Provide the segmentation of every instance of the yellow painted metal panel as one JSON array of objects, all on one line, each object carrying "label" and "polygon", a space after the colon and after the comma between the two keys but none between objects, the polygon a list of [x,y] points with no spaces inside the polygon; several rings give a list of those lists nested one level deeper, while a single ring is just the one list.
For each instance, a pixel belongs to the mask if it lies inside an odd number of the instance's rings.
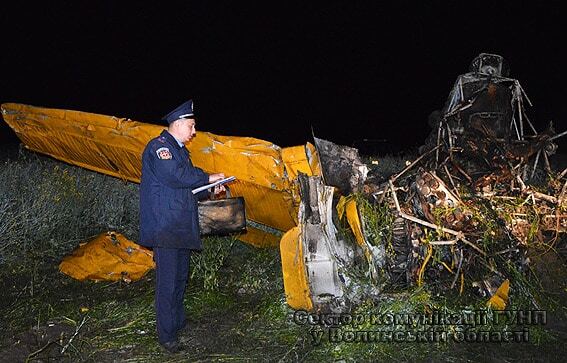
[{"label": "yellow painted metal panel", "polygon": [[291,181],[296,178],[299,172],[309,175],[313,175],[311,168],[309,164],[305,150],[305,146],[301,145],[302,146],[296,146],[284,148],[282,150],[282,158],[285,165],[288,176]]},{"label": "yellow painted metal panel", "polygon": [[281,148],[269,142],[249,137],[234,137],[220,136],[205,132],[198,132],[196,137],[187,147],[191,153],[191,157],[194,164],[206,170],[221,171],[228,175],[234,175],[242,182],[250,183],[281,191],[287,189],[288,180],[284,172],[284,167],[281,157]]},{"label": "yellow painted metal panel", "polygon": [[493,296],[489,300],[487,303],[488,307],[494,310],[504,310],[508,302],[509,291],[510,283],[509,279],[506,279],[497,290]]},{"label": "yellow painted metal panel", "polygon": [[358,245],[364,250],[365,256],[370,263],[372,262],[372,255],[363,234],[362,227],[355,199],[351,197],[347,197],[341,196],[337,204],[336,208],[338,213],[339,219],[342,219],[345,214],[349,225],[354,235]]},{"label": "yellow painted metal panel", "polygon": [[350,199],[346,204],[346,214],[348,222],[354,234],[358,244],[362,247],[365,247],[365,242],[362,230],[362,226],[360,221],[356,204],[355,200]]},{"label": "yellow painted metal panel", "polygon": [[64,258],[59,266],[60,271],[78,280],[112,281],[123,280],[128,282],[137,280],[144,276],[147,272],[155,267],[152,251],[140,246],[129,240],[119,233],[108,232],[99,235],[90,241],[81,245],[69,255]]},{"label": "yellow painted metal panel", "polygon": [[280,236],[274,234],[268,233],[259,229],[253,227],[247,226],[247,232],[239,236],[238,239],[251,245],[262,248],[269,247],[278,247],[280,243]]},{"label": "yellow painted metal panel", "polygon": [[228,185],[233,196],[245,196],[246,218],[264,224],[282,231],[286,231],[296,225],[295,220],[297,214],[297,210],[293,203],[290,191],[280,191],[260,186],[256,184],[237,181]]},{"label": "yellow painted metal panel", "polygon": [[[27,148],[38,152],[47,154],[60,160],[92,170],[133,181],[139,182],[141,170],[141,152],[147,142],[161,131],[163,127],[141,123],[119,118],[76,111],[42,108],[18,104],[2,104],[2,110],[3,118],[14,131]],[[108,158],[116,155],[120,156],[113,159]]]},{"label": "yellow painted metal panel", "polygon": [[315,147],[310,142],[305,145],[282,148],[282,158],[285,165],[289,180],[292,180],[296,178],[299,172],[306,174],[309,176],[317,175],[321,175],[319,162]]},{"label": "yellow painted metal panel", "polygon": [[300,227],[294,227],[285,233],[280,242],[280,249],[282,264],[282,269],[286,299],[289,306],[295,309],[301,309],[309,311],[313,309],[313,303],[310,294],[306,267],[305,266],[302,244],[300,239],[301,237]]}]

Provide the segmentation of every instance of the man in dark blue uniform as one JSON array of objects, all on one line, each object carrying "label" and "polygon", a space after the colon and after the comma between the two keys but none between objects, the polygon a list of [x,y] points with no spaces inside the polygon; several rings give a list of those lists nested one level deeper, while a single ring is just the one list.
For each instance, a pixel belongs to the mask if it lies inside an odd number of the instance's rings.
[{"label": "man in dark blue uniform", "polygon": [[[186,326],[187,322],[184,311],[183,300],[188,274],[191,250],[202,250],[202,243],[200,237],[197,208],[197,198],[202,196],[203,192],[193,196],[192,190],[200,186],[225,178],[222,173],[209,175],[199,168],[193,166],[189,153],[184,144],[196,136],[193,103],[190,99],[162,118],[170,125],[159,136],[151,140],[144,149],[142,157],[142,171],[140,189],[140,244],[153,249],[156,266],[156,276],[155,307],[159,342],[168,352],[175,352],[179,350],[177,333]],[[215,188],[215,193],[221,192],[225,187]]]}]

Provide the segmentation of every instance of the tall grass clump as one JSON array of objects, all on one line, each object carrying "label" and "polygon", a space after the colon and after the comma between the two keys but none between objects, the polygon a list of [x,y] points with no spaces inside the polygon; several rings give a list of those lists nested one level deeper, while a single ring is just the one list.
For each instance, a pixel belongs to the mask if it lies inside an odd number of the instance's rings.
[{"label": "tall grass clump", "polygon": [[0,246],[0,263],[7,263],[22,257],[37,254],[59,256],[69,251],[79,242],[89,237],[108,230],[116,230],[134,240],[138,238],[138,185],[62,163],[49,158],[36,155],[23,150],[17,158],[4,161],[0,168]]}]

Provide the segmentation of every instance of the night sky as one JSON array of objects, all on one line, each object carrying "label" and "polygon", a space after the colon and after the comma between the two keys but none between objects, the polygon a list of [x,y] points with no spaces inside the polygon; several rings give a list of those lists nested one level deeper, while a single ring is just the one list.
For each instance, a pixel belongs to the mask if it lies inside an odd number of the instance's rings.
[{"label": "night sky", "polygon": [[[384,6],[375,1],[353,1],[310,3],[278,6],[237,1],[189,1],[183,6],[144,5],[140,2],[98,1],[68,1],[31,7],[27,1],[4,7],[0,17],[2,24],[0,102],[13,102],[126,117],[139,121],[157,123],[162,116],[188,98],[195,99],[198,129],[224,135],[251,136],[271,141],[281,146],[299,145],[311,140],[311,129],[320,137],[342,144],[360,147],[363,152],[396,152],[418,147],[428,134],[427,118],[430,112],[442,107],[457,76],[467,72],[471,60],[480,52],[501,54],[509,62],[512,77],[520,81],[535,106],[527,112],[540,131],[553,119],[558,132],[567,130],[567,101],[564,14],[560,9],[559,2],[522,7],[512,2],[508,5],[445,4],[425,2]],[[10,141],[14,137],[3,121],[0,129],[2,142]],[[560,147],[567,152],[567,142],[561,141]]]}]

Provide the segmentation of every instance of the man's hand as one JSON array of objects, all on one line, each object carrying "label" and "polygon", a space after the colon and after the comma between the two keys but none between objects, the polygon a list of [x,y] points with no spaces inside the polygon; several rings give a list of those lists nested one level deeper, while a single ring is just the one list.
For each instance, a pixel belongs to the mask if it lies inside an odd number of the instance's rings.
[{"label": "man's hand", "polygon": [[209,177],[209,183],[212,183],[225,178],[225,175],[222,173],[216,173],[214,174],[210,174]]},{"label": "man's hand", "polygon": [[214,188],[213,193],[216,197],[217,196],[225,191],[226,191],[226,189],[224,185],[216,185]]},{"label": "man's hand", "polygon": [[[225,177],[224,173],[218,173],[214,174],[210,174],[209,177],[209,183],[212,183],[225,178]],[[217,197],[226,190],[224,185],[216,185],[213,189],[213,197]]]}]

